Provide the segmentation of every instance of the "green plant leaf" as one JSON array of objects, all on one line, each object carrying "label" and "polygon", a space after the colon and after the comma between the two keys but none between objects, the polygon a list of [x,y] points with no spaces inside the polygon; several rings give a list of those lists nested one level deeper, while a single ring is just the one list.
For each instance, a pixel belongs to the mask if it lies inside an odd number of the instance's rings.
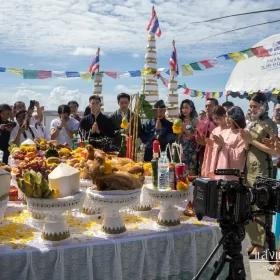
[{"label": "green plant leaf", "polygon": [[139,104],[139,109],[141,114],[145,114],[146,118],[149,119],[149,120],[154,118],[154,113],[152,105],[147,101],[145,99],[145,95],[143,94],[140,95]]}]

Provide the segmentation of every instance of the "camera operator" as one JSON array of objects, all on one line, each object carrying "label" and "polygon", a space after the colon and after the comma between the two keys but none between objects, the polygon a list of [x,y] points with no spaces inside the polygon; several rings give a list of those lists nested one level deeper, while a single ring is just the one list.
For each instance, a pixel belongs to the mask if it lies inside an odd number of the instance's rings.
[{"label": "camera operator", "polygon": [[[269,138],[270,136],[264,126],[268,126],[273,134],[277,134],[277,126],[268,116],[268,102],[266,96],[261,93],[255,93],[250,100],[250,113],[247,125],[248,131],[243,130],[239,131],[242,138],[248,146],[248,151],[246,163],[247,175],[247,183],[250,187],[254,186],[255,179],[259,175],[271,177],[272,175],[272,164],[271,155],[275,155],[276,153],[275,149],[262,143],[264,138]],[[256,223],[250,222],[246,229],[251,241],[252,246],[248,248],[248,252],[250,255],[249,259],[255,259],[258,255],[264,251],[265,241],[265,232],[263,227]],[[255,205],[251,207],[253,211],[259,210]],[[264,221],[264,217],[260,217],[260,220]]]}]

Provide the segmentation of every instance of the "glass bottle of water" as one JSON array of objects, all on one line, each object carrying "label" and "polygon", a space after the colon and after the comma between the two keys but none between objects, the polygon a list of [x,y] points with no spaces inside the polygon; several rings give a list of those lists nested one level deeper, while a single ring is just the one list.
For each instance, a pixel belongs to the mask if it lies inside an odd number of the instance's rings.
[{"label": "glass bottle of water", "polygon": [[169,163],[168,159],[166,155],[166,152],[162,152],[158,164],[158,189],[161,190],[165,190],[169,188]]}]

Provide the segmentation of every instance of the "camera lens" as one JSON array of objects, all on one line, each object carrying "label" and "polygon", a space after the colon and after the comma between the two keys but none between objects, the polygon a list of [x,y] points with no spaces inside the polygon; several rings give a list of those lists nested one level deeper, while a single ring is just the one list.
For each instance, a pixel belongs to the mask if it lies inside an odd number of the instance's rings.
[{"label": "camera lens", "polygon": [[255,200],[256,205],[260,208],[262,208],[268,204],[270,197],[269,193],[266,188],[262,187],[261,187],[257,189],[255,194],[256,196],[256,202]]}]

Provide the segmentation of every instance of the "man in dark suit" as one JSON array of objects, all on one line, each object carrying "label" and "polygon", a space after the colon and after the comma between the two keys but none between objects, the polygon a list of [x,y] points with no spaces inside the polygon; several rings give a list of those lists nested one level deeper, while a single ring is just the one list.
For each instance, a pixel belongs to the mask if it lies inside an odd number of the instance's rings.
[{"label": "man in dark suit", "polygon": [[143,143],[146,145],[145,150],[144,161],[151,161],[153,154],[153,141],[158,138],[160,145],[161,150],[165,150],[168,143],[172,144],[175,140],[175,135],[172,129],[172,122],[168,121],[165,117],[166,110],[166,106],[163,100],[158,100],[154,105],[154,112],[155,116],[154,119],[147,121],[143,126],[142,133],[140,137]]},{"label": "man in dark suit", "polygon": [[[130,100],[130,95],[126,93],[120,93],[117,97],[118,104],[120,108],[110,115],[110,118],[114,125],[114,134],[115,138],[113,140],[113,145],[119,148],[120,148],[121,144],[121,134],[125,134],[129,129],[129,128],[126,130],[121,128],[122,119],[125,117],[128,121],[130,123],[130,112],[129,108]],[[139,128],[138,135],[140,138],[141,130],[141,122],[139,117],[138,129]],[[133,131],[133,124],[130,124],[131,126],[131,134]],[[133,119],[134,113],[131,114],[132,118],[133,123]]]},{"label": "man in dark suit", "polygon": [[94,147],[102,149],[104,143],[103,142],[104,137],[114,137],[114,132],[112,129],[113,125],[111,119],[100,111],[101,106],[102,106],[100,97],[98,95],[94,95],[89,98],[89,106],[91,110],[90,114],[82,118],[80,122],[80,129],[82,133],[86,135],[87,139],[89,136],[89,144],[92,144]]}]

